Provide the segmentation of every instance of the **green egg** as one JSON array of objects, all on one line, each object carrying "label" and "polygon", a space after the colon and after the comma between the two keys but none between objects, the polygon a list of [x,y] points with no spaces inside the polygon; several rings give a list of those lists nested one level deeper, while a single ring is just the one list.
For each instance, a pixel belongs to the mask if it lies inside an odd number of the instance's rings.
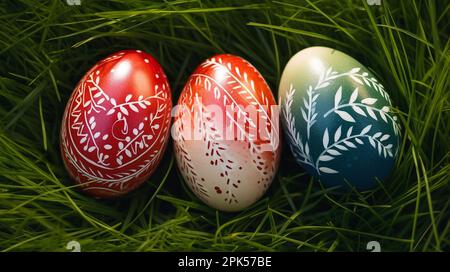
[{"label": "green egg", "polygon": [[392,104],[388,92],[381,83],[366,67],[353,58],[335,49],[324,47],[310,47],[299,52],[290,59],[283,72],[279,87],[279,103],[281,107],[281,118],[286,137],[295,158],[300,166],[327,186],[336,186],[346,190],[353,187],[359,190],[368,190],[388,177],[394,166],[399,146],[400,128],[397,118],[392,111]]}]

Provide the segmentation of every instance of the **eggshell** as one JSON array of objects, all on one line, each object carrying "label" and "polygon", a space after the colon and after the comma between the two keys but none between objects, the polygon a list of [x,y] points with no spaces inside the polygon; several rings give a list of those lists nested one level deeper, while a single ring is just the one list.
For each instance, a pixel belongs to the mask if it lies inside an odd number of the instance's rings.
[{"label": "eggshell", "polygon": [[369,189],[387,178],[394,165],[399,145],[400,128],[397,118],[392,111],[391,99],[383,86],[366,67],[351,57],[339,51],[324,47],[312,47],[303,50],[293,56],[287,64],[282,75],[279,87],[279,100],[283,127],[292,151],[298,163],[311,174],[317,177],[327,186],[338,186],[345,190],[351,187],[361,190]]},{"label": "eggshell", "polygon": [[189,188],[206,204],[223,211],[239,211],[256,202],[267,190],[277,170],[280,154],[279,116],[271,90],[261,75],[252,65],[242,58],[227,54],[221,54],[208,59],[197,68],[188,80],[178,101],[173,128],[174,148],[179,169]]},{"label": "eggshell", "polygon": [[72,93],[66,107],[62,121],[60,139],[61,151],[64,163],[70,175],[76,183],[81,184],[81,189],[92,196],[100,198],[110,198],[123,195],[131,191],[143,183],[154,172],[160,161],[168,140],[171,117],[171,94],[169,84],[162,68],[153,57],[139,50],[125,50],[116,53],[100,61],[91,68],[80,81]]}]

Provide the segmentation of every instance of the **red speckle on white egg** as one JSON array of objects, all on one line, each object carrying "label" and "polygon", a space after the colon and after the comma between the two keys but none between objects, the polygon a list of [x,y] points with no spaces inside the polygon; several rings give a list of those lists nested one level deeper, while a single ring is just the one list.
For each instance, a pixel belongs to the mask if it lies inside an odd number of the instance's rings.
[{"label": "red speckle on white egg", "polygon": [[278,123],[278,112],[273,111],[272,106],[276,106],[275,100],[269,87],[258,71],[249,63],[240,57],[226,54],[214,56],[202,63],[193,73],[186,84],[179,99],[174,121],[174,148],[179,169],[189,187],[202,201],[215,208],[225,211],[236,211],[244,209],[258,200],[264,193],[271,183],[277,170],[280,156],[280,139]]}]

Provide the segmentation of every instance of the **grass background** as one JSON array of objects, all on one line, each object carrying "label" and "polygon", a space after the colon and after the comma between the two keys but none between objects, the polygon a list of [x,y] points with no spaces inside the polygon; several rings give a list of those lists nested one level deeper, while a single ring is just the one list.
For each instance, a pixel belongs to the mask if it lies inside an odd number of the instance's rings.
[{"label": "grass background", "polygon": [[[199,0],[151,1],[82,1],[80,6],[70,6],[59,0],[0,1],[0,251],[66,251],[65,246],[71,239],[80,242],[82,251],[182,251],[186,250],[239,251],[366,251],[367,241],[379,240],[383,251],[450,251],[450,178],[449,5],[449,1],[382,1],[381,6],[369,6],[366,1],[285,0],[275,1],[203,1]],[[385,86],[398,110],[404,131],[398,161],[390,179],[377,189],[367,193],[336,194],[325,189],[296,165],[289,151],[285,148],[280,170],[267,194],[252,207],[239,213],[222,213],[205,206],[185,187],[177,171],[170,146],[159,168],[146,184],[126,198],[112,201],[98,201],[79,193],[70,181],[61,161],[58,138],[64,106],[76,83],[95,62],[116,51],[129,48],[142,49],[156,57],[164,68],[170,80],[175,101],[189,75],[200,62],[216,53],[228,52],[242,56],[255,65],[267,80],[276,97],[278,80],[287,60],[300,49],[316,45],[333,47],[354,57],[371,69]]]}]

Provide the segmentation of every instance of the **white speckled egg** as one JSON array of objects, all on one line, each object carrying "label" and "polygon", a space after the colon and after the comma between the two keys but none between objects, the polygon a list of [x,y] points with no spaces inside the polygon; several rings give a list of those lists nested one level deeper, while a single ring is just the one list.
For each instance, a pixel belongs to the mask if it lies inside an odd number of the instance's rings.
[{"label": "white speckled egg", "polygon": [[275,101],[270,89],[261,75],[250,63],[240,57],[226,54],[214,56],[202,63],[193,73],[186,84],[179,99],[173,127],[174,148],[179,169],[190,189],[206,204],[223,211],[239,211],[256,202],[264,193],[271,183],[277,170],[280,156],[280,147],[278,121],[278,112],[272,112]]}]

